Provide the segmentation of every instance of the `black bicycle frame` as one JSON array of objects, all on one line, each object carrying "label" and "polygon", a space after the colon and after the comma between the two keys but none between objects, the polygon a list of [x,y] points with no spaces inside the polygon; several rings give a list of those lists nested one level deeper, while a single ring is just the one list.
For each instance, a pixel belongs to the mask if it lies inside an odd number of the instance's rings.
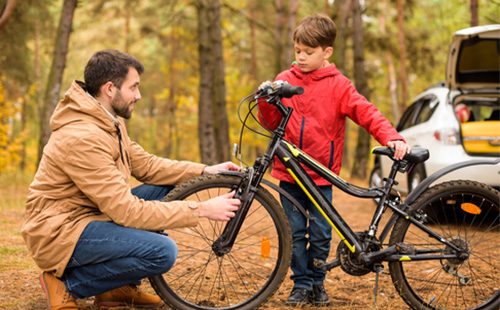
[{"label": "black bicycle frame", "polygon": [[[236,196],[241,198],[243,203],[234,218],[229,221],[220,237],[215,241],[212,247],[217,255],[222,255],[230,251],[256,192],[272,160],[276,156],[284,165],[288,172],[331,226],[352,253],[364,253],[364,250],[357,236],[336,210],[330,201],[325,197],[311,178],[301,165],[305,165],[338,188],[352,196],[368,199],[379,198],[378,205],[370,225],[369,236],[374,237],[378,228],[379,223],[386,207],[392,209],[394,213],[393,217],[403,217],[428,234],[459,253],[463,251],[433,231],[424,224],[406,213],[406,204],[401,205],[387,200],[393,185],[396,174],[399,169],[399,162],[394,162],[391,171],[382,188],[363,188],[350,184],[303,152],[298,148],[284,140],[284,131],[293,110],[283,105],[278,98],[275,105],[283,116],[278,127],[274,131],[273,137],[263,157],[256,160],[253,168],[249,169],[249,175],[244,175]],[[416,260],[446,258],[455,258],[458,256],[452,254],[444,255],[421,255],[426,253],[415,253],[418,255],[398,255],[397,245],[389,248],[369,254],[365,259],[373,261],[378,260]],[[383,238],[396,221],[389,221],[383,231]]]}]

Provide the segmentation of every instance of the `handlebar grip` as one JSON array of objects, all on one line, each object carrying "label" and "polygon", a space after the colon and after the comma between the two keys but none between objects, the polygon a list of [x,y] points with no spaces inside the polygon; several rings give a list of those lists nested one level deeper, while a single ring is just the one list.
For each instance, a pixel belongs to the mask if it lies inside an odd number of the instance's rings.
[{"label": "handlebar grip", "polygon": [[304,89],[302,87],[298,86],[294,86],[290,84],[286,83],[285,82],[282,86],[281,84],[280,92],[280,96],[284,98],[290,98],[295,95],[300,95],[304,93]]}]

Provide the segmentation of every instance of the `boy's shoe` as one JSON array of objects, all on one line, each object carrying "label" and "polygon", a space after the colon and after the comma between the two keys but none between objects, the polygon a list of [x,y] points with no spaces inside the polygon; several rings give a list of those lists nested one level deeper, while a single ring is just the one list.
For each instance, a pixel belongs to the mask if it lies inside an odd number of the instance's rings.
[{"label": "boy's shoe", "polygon": [[293,288],[286,302],[286,304],[292,306],[303,305],[308,303],[311,295],[311,291],[307,289],[303,288]]},{"label": "boy's shoe", "polygon": [[156,295],[140,291],[136,285],[127,285],[126,286],[120,287],[98,295],[95,298],[95,304],[101,309],[120,307],[134,307],[134,309],[156,309],[164,305],[163,301]]},{"label": "boy's shoe", "polygon": [[317,285],[313,285],[313,288],[311,296],[311,303],[314,305],[319,306],[328,305],[330,302],[329,298],[323,285],[324,284],[321,284]]},{"label": "boy's shoe", "polygon": [[48,306],[50,310],[76,310],[77,306],[75,298],[69,294],[63,282],[59,279],[52,273],[47,272],[43,272],[40,276],[40,283],[45,294],[47,299]]}]

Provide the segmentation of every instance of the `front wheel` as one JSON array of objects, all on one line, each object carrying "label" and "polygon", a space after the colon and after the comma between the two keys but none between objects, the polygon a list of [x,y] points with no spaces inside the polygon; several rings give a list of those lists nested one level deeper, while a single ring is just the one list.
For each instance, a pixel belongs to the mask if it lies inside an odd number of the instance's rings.
[{"label": "front wheel", "polygon": [[[159,296],[174,309],[255,309],[273,295],[282,282],[287,272],[291,255],[291,235],[285,213],[276,200],[266,189],[259,187],[233,246],[230,252],[219,256],[212,250],[213,242],[218,239],[225,227],[225,223],[213,221],[203,218],[196,227],[167,230],[168,234],[177,243],[179,251],[177,260],[173,268],[165,274],[151,277],[150,282]],[[186,200],[203,201],[236,190],[241,182],[241,178],[232,176],[212,175],[204,175],[181,185],[168,194],[166,200]]]},{"label": "front wheel", "polygon": [[[448,241],[468,254],[457,258],[411,261],[408,257],[402,261],[389,263],[391,278],[398,292],[408,305],[414,309],[499,309],[500,303],[499,293],[500,247],[499,205],[500,197],[499,192],[481,183],[470,181],[450,181],[435,186],[425,191],[410,208],[409,213]],[[404,218],[399,218],[395,225],[390,238],[390,244],[403,243],[410,253],[426,253],[425,255],[439,255],[455,254],[454,250],[435,239]]]}]

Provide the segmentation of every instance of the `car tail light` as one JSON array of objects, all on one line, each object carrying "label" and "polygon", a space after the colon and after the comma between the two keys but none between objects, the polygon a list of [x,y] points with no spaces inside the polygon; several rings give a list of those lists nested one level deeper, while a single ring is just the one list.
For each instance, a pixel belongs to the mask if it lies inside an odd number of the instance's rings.
[{"label": "car tail light", "polygon": [[436,130],[434,133],[434,138],[438,141],[443,143],[444,144],[448,144],[452,145],[454,144],[458,144],[459,142],[458,132],[455,129],[451,128],[446,128],[444,129]]}]

